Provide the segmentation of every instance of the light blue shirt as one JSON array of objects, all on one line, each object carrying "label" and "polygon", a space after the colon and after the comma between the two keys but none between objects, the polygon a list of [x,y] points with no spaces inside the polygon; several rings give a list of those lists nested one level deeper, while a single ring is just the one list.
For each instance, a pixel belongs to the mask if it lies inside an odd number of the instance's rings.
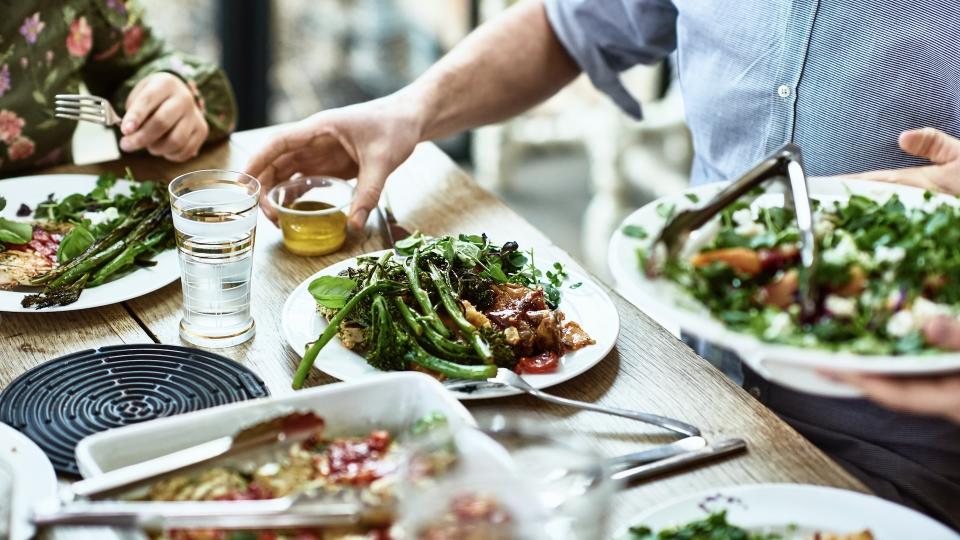
[{"label": "light blue shirt", "polygon": [[960,136],[960,0],[545,0],[549,19],[560,40],[593,82],[631,116],[641,117],[641,108],[620,83],[619,73],[637,64],[652,64],[677,50],[678,76],[695,150],[692,178],[694,183],[732,179],[788,140],[801,145],[809,175],[827,175],[924,164],[898,149],[897,135],[905,129],[932,126]]}]

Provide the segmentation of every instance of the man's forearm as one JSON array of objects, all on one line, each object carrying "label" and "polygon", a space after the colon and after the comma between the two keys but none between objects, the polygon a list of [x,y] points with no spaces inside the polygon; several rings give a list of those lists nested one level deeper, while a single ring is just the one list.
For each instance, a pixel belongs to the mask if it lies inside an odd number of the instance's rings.
[{"label": "man's forearm", "polygon": [[447,136],[466,129],[503,120],[528,109],[554,94],[576,77],[580,70],[568,54],[550,26],[542,0],[524,0],[475,31],[415,82],[400,92],[398,97],[411,102],[421,134],[421,141]]}]

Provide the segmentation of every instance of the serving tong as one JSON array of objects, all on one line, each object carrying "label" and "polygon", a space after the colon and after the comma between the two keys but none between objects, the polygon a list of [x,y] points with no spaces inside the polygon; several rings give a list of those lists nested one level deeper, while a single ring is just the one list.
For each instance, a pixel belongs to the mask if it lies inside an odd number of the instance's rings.
[{"label": "serving tong", "polygon": [[652,245],[647,260],[645,270],[649,278],[657,277],[668,260],[676,259],[691,232],[703,226],[723,210],[752,190],[768,182],[779,182],[784,185],[784,207],[793,209],[800,236],[800,256],[801,264],[798,277],[798,292],[802,318],[806,320],[815,315],[817,304],[814,276],[819,262],[813,226],[813,215],[800,147],[792,143],[788,143],[768,156],[746,173],[719,192],[709,201],[696,208],[682,211],[669,219]]},{"label": "serving tong", "polygon": [[130,492],[138,488],[176,474],[183,474],[209,464],[214,461],[236,456],[264,447],[275,445],[288,446],[314,436],[324,425],[323,419],[314,413],[294,412],[267,420],[241,430],[234,434],[219,438],[135,464],[115,469],[96,476],[73,483],[63,496],[68,502],[77,497],[90,498],[104,498]]}]

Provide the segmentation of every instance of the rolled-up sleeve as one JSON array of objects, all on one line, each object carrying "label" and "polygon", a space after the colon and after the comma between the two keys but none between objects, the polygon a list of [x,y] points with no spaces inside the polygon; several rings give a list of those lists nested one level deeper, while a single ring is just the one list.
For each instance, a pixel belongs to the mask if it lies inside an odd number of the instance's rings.
[{"label": "rolled-up sleeve", "polygon": [[620,73],[638,64],[653,64],[663,59],[676,48],[676,8],[670,0],[545,0],[547,15],[554,32],[577,64],[588,75],[595,86],[610,97],[618,106],[635,118],[642,118],[641,106],[620,81]]}]

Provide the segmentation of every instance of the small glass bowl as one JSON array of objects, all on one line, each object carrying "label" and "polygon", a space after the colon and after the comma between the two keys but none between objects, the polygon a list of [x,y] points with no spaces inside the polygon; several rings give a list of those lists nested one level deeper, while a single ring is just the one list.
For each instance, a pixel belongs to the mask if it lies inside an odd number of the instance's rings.
[{"label": "small glass bowl", "polygon": [[286,249],[297,255],[313,256],[329,254],[338,251],[344,244],[347,233],[347,213],[354,198],[355,190],[351,184],[343,180],[326,177],[298,177],[275,186],[268,194],[268,201],[276,209]]}]

